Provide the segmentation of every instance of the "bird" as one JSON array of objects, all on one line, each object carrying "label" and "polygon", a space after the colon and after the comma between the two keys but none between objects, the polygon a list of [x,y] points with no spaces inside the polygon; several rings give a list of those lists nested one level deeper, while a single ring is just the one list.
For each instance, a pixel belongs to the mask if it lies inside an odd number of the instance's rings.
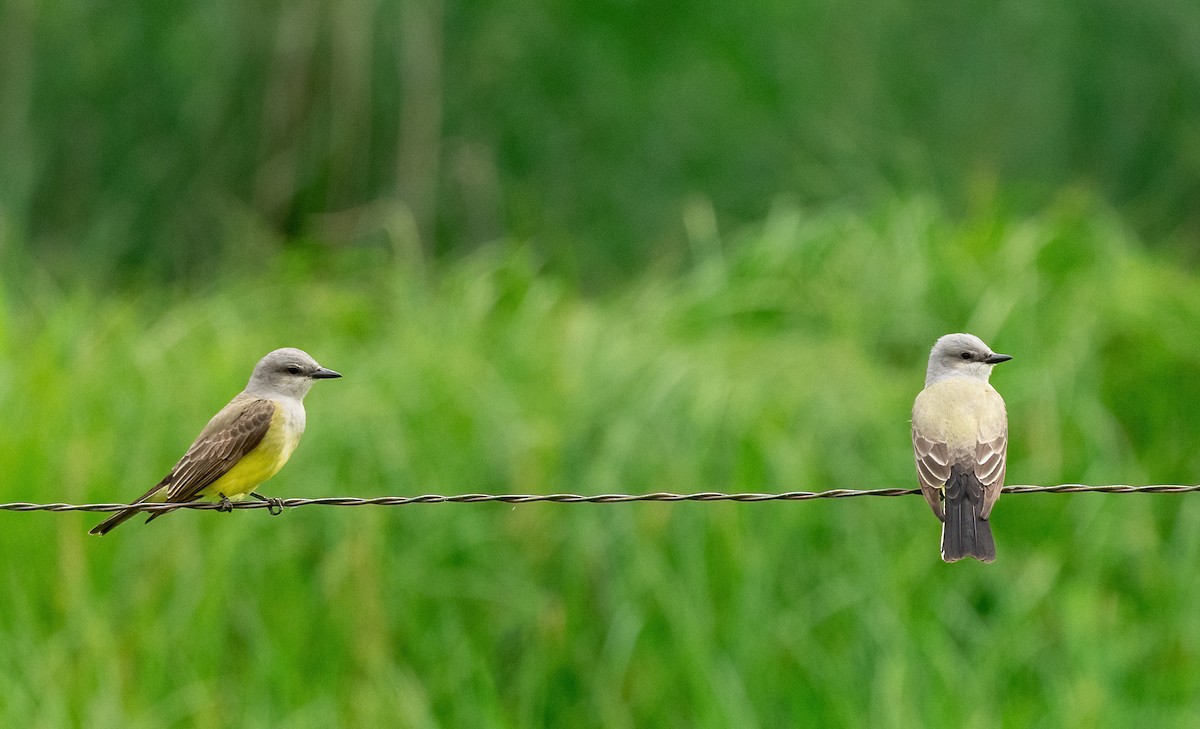
[{"label": "bird", "polygon": [[997,557],[989,517],[1001,493],[1005,475],[1008,438],[1007,415],[1004,400],[988,381],[994,365],[1011,360],[1011,355],[994,353],[980,338],[963,332],[940,336],[930,352],[924,389],[916,397],[912,412],[912,440],[918,478],[923,495],[942,525],[941,558],[948,563],[970,557],[990,563]]},{"label": "bird", "polygon": [[[302,401],[316,380],[340,378],[342,374],[321,366],[307,352],[294,348],[282,348],[270,352],[257,363],[246,387],[211,419],[185,453],[165,477],[134,502],[190,502],[203,497],[216,498],[226,505],[249,495],[264,501],[273,502],[254,491],[258,486],[276,474],[289,459],[305,429],[306,417]],[[104,535],[138,513],[139,509],[131,508],[115,513],[90,530],[89,534]],[[164,513],[156,512],[148,516],[147,523]]]}]

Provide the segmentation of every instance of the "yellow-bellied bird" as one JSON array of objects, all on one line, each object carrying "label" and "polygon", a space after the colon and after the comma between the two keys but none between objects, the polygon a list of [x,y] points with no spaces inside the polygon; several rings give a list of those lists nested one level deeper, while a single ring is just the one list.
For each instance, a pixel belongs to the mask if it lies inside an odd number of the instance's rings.
[{"label": "yellow-bellied bird", "polygon": [[[283,348],[269,353],[258,362],[246,387],[209,421],[195,441],[166,477],[134,502],[189,502],[206,496],[224,501],[243,499],[248,495],[267,500],[255,492],[256,488],[275,474],[287,462],[305,429],[306,419],[302,401],[316,379],[340,378],[340,373],[320,366],[308,353],[294,348]],[[91,530],[90,534],[103,535],[138,513],[136,508],[115,513]],[[152,513],[147,522],[161,515]]]},{"label": "yellow-bellied bird", "polygon": [[929,356],[925,387],[915,400],[912,413],[912,438],[918,476],[922,492],[936,516],[943,522],[941,552],[943,560],[950,563],[970,556],[988,563],[996,559],[995,546],[988,518],[1002,490],[1006,466],[1007,416],[1004,401],[988,381],[994,365],[1012,359],[1009,355],[995,353],[979,338],[964,332],[939,337]]}]

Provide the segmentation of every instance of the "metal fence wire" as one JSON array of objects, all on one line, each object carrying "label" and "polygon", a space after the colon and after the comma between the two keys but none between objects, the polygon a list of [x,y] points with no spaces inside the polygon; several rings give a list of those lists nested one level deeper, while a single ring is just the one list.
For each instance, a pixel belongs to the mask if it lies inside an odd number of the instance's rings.
[{"label": "metal fence wire", "polygon": [[[282,498],[259,501],[220,502],[198,501],[175,503],[108,503],[86,504],[9,502],[0,504],[0,511],[27,512],[112,512],[134,509],[144,512],[166,512],[182,509],[227,511],[250,509],[267,509],[276,515],[285,509],[310,506],[402,506],[424,504],[466,504],[489,503],[518,504],[546,503],[567,504],[605,504],[651,502],[767,502],[870,497],[898,497],[921,494],[918,488],[885,488],[881,489],[836,489],[821,491],[795,491],[776,493],[733,493],[711,492],[681,493],[659,492],[640,494],[482,494],[391,496],[362,498],[357,497]],[[1003,488],[1004,494],[1060,494],[1083,493],[1127,494],[1180,494],[1200,491],[1200,485],[1102,485],[1062,484],[1050,486],[1016,485]]]}]

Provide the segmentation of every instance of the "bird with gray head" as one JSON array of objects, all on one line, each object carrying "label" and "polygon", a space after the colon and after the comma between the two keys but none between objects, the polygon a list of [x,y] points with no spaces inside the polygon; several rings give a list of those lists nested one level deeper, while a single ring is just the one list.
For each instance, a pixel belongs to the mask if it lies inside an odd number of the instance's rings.
[{"label": "bird with gray head", "polygon": [[[292,347],[271,351],[257,363],[246,387],[214,416],[168,475],[134,502],[188,502],[204,497],[218,498],[225,503],[251,496],[278,504],[278,500],[265,499],[254,490],[271,477],[287,462],[305,429],[306,415],[302,401],[316,380],[342,377],[339,373],[321,366],[306,352]],[[91,530],[92,534],[103,535],[139,512],[134,508],[116,513]],[[150,521],[166,512],[153,512],[146,521]]]},{"label": "bird with gray head", "polygon": [[296,348],[282,348],[270,352],[258,362],[245,389],[246,394],[261,397],[290,397],[302,400],[317,379],[339,378],[340,374],[322,367],[308,353]]},{"label": "bird with gray head", "polygon": [[1004,401],[988,381],[994,365],[1013,359],[1008,355],[995,353],[978,337],[962,332],[940,337],[930,352],[924,389],[915,400],[912,413],[912,437],[918,477],[922,492],[934,513],[943,524],[941,553],[944,560],[950,563],[969,556],[990,563],[997,556],[988,518],[1002,490],[1005,473],[1008,426]]}]

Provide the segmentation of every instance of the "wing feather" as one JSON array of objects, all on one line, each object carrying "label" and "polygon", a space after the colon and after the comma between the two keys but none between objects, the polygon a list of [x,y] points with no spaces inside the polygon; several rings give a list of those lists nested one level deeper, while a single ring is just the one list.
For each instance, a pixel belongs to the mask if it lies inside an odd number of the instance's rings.
[{"label": "wing feather", "polygon": [[914,426],[912,438],[920,486],[923,495],[937,517],[944,521],[945,516],[941,502],[941,490],[951,474],[951,467],[947,445],[924,437],[917,433]]},{"label": "wing feather", "polygon": [[997,436],[988,440],[979,442],[976,449],[976,462],[974,471],[984,488],[984,500],[980,515],[984,519],[988,519],[992,508],[1000,496],[1003,486],[1006,468],[1007,426],[1005,426]]},{"label": "wing feather", "polygon": [[178,502],[196,500],[205,488],[223,476],[240,460],[260,443],[268,430],[275,411],[275,405],[271,400],[238,396],[214,417],[160,485],[168,486],[167,501]]}]

